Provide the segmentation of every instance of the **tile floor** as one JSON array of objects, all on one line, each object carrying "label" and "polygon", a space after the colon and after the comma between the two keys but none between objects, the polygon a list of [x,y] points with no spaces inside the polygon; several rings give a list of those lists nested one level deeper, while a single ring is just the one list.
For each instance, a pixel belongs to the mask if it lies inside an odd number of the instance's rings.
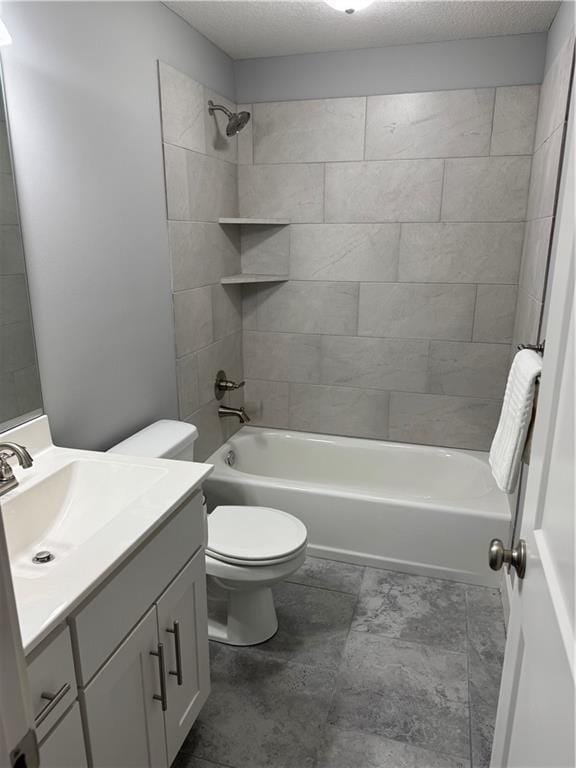
[{"label": "tile floor", "polygon": [[503,616],[499,591],[478,587],[310,558],[290,582],[279,585],[275,590],[279,633],[264,645],[243,649],[211,643],[212,694],[177,758],[174,768],[488,768],[504,646]]}]

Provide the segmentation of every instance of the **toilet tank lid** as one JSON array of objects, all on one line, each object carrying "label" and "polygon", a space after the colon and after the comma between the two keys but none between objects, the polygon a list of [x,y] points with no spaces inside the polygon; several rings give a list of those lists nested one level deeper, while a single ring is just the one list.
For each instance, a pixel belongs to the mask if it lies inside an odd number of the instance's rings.
[{"label": "toilet tank lid", "polygon": [[173,420],[160,420],[150,425],[123,441],[111,447],[109,451],[113,453],[142,457],[163,458],[175,458],[186,448],[193,444],[198,436],[198,429],[193,425],[185,422]]}]

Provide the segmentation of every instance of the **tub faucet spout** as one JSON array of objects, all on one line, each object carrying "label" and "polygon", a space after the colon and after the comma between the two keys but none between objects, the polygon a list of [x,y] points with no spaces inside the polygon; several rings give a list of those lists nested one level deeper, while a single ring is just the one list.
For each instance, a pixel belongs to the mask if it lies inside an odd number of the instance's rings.
[{"label": "tub faucet spout", "polygon": [[243,407],[238,408],[234,408],[222,405],[220,405],[218,409],[218,414],[220,418],[231,416],[236,416],[239,420],[241,424],[246,424],[244,423],[250,422],[250,418]]}]

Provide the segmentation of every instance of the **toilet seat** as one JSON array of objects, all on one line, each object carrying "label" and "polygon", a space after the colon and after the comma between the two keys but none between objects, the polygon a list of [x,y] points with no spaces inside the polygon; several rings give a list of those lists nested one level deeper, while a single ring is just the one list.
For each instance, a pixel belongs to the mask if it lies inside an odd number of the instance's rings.
[{"label": "toilet seat", "polygon": [[302,522],[288,513],[272,508],[248,506],[219,506],[208,517],[208,545],[206,551],[207,555],[223,562],[246,567],[274,565],[289,561],[297,557],[307,544],[307,530]]}]

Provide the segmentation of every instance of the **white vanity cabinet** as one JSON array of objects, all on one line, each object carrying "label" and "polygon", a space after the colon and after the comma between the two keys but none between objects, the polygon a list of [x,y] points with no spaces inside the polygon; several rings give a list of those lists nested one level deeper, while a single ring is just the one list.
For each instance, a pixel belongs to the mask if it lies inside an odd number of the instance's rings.
[{"label": "white vanity cabinet", "polygon": [[210,689],[206,594],[205,559],[202,549],[189,563],[160,598],[156,606],[160,641],[164,646],[167,677],[167,709],[164,713],[168,759],[168,765],[172,763],[206,699]]},{"label": "white vanity cabinet", "polygon": [[171,764],[207,697],[210,689],[209,674],[205,565],[203,542],[203,512],[200,493],[195,495],[137,552],[70,618],[76,655],[80,702],[83,712],[89,761],[92,768],[164,768]]},{"label": "white vanity cabinet", "polygon": [[68,626],[62,625],[47,638],[27,659],[29,686],[34,711],[35,725],[39,745],[42,768],[86,768],[87,760],[79,706],[76,700],[77,690],[72,647]]},{"label": "white vanity cabinet", "polygon": [[41,743],[39,748],[41,768],[87,768],[87,760],[79,706],[77,701],[63,718]]},{"label": "white vanity cabinet", "polygon": [[204,554],[202,549],[186,566],[80,695],[85,709],[91,758],[95,768],[143,768],[147,766],[158,768],[171,764],[208,695],[209,689],[209,671],[206,608]]}]

